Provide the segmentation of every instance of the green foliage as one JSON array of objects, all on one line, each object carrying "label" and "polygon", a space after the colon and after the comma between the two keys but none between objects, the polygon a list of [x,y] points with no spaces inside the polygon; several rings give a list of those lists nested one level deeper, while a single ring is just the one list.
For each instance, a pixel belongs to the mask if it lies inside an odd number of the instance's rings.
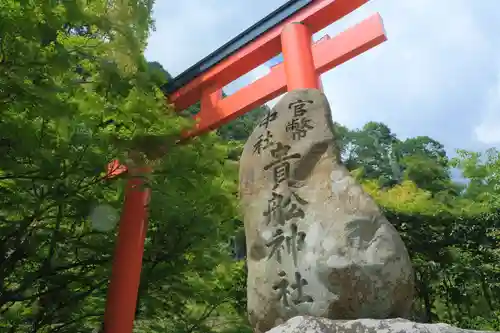
[{"label": "green foliage", "polygon": [[168,71],[166,71],[160,63],[156,62],[148,62],[148,66],[153,78],[154,78],[154,82],[160,87],[167,82],[172,79],[172,77]]},{"label": "green foliage", "polygon": [[[236,214],[236,168],[226,162],[230,147],[214,134],[196,139],[186,146],[173,146],[172,141],[188,123],[169,109],[158,86],[165,78],[154,65],[148,65],[142,54],[150,24],[151,1],[108,2],[104,1],[39,2],[7,0],[0,4],[1,53],[0,64],[0,123],[2,163],[0,167],[0,331],[7,332],[89,332],[101,326],[111,261],[116,233],[94,231],[87,217],[95,205],[106,204],[120,211],[125,179],[107,180],[104,173],[106,164],[114,158],[124,161],[131,158],[154,164],[157,171],[148,182],[153,192],[137,316],[137,322],[150,328],[147,332],[165,332],[157,318],[169,318],[168,327],[173,330],[191,332],[206,331],[207,313],[192,310],[199,308],[216,309],[225,305],[231,311],[232,275],[221,271],[233,273],[230,250],[224,242],[235,232],[231,222]],[[159,155],[166,147],[169,155],[158,159]]]},{"label": "green foliage", "polygon": [[427,189],[434,194],[441,192],[457,191],[456,186],[451,181],[448,166],[448,159],[442,145],[438,142],[428,137],[423,136],[407,139],[402,141],[397,138],[386,125],[381,123],[369,122],[361,129],[351,131],[336,124],[336,136],[345,165],[351,170],[359,169],[365,179],[376,179],[382,187],[395,185],[405,180],[410,180],[416,183],[420,188]]},{"label": "green foliage", "polygon": [[[415,270],[416,288],[416,297],[413,320],[428,322],[445,322],[461,327],[480,329],[498,329],[498,317],[500,289],[500,269],[498,265],[500,261],[500,222],[500,212],[489,206],[462,196],[451,190],[444,195],[442,189],[439,195],[410,180],[406,180],[394,186],[382,188],[377,180],[361,179],[365,189],[382,206],[389,221],[398,229],[409,250]],[[443,163],[443,169],[448,170],[448,166]],[[413,158],[419,158],[417,152]]]},{"label": "green foliage", "polygon": [[462,175],[469,181],[464,190],[463,196],[472,200],[477,201],[487,206],[500,207],[500,152],[495,148],[491,148],[482,153],[480,152],[473,152],[462,150],[458,150],[458,156],[451,161],[451,166],[457,167],[462,171]]}]

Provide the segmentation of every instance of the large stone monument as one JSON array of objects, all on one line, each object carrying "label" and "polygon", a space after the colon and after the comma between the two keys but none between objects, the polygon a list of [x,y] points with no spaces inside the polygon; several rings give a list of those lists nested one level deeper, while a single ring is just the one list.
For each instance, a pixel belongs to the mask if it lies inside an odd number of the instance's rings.
[{"label": "large stone monument", "polygon": [[325,96],[319,90],[305,89],[287,93],[260,122],[246,143],[240,162],[240,189],[246,236],[248,268],[248,309],[250,322],[256,333],[264,332],[298,315],[303,315],[333,319],[382,318],[406,317],[411,309],[413,289],[413,274],[408,253],[397,231],[384,217],[371,197],[366,194],[340,162],[339,153],[334,141],[330,108]]}]

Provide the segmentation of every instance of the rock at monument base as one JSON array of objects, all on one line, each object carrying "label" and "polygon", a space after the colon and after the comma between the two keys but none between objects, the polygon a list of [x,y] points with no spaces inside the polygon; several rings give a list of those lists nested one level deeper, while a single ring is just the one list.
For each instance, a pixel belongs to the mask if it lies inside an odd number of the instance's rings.
[{"label": "rock at monument base", "polygon": [[247,289],[249,320],[256,333],[262,333],[297,315],[308,315],[333,319],[392,318],[408,316],[412,304],[413,288],[413,273],[408,253],[397,231],[385,218],[374,201],[353,178],[345,167],[340,163],[338,151],[334,141],[330,108],[325,96],[318,90],[307,89],[288,92],[260,122],[246,143],[240,162],[240,191],[246,234],[248,274]]},{"label": "rock at monument base", "polygon": [[[346,320],[332,320],[324,318],[311,317],[307,316],[298,316],[289,320],[285,323],[270,330],[266,333],[404,333],[471,333],[488,332],[482,331],[462,329],[445,324],[432,324],[418,323],[403,319],[368,319]],[[488,331],[491,333],[500,333],[498,332]]]}]

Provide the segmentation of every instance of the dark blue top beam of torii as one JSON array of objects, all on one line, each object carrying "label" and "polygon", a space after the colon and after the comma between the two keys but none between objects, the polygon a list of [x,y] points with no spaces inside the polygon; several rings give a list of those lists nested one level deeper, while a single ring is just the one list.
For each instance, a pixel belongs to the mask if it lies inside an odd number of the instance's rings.
[{"label": "dark blue top beam of torii", "polygon": [[294,14],[310,4],[314,0],[291,0],[286,3],[253,25],[219,48],[162,86],[161,90],[167,95],[171,94],[197,77],[210,69],[224,59],[238,51],[245,46],[271,29],[275,27]]}]

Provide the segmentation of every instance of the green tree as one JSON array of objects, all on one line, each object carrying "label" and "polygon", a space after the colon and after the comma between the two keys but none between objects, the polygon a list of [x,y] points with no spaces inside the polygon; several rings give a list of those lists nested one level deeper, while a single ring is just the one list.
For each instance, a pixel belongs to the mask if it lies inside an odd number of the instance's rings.
[{"label": "green tree", "polygon": [[460,170],[463,177],[467,179],[467,184],[464,189],[463,196],[470,199],[480,202],[489,207],[500,207],[500,152],[495,148],[491,148],[483,152],[474,152],[463,150],[458,150],[458,156],[452,160],[452,165]]},{"label": "green tree", "polygon": [[442,144],[426,136],[419,136],[401,141],[384,123],[369,122],[360,129],[353,131],[337,124],[335,128],[335,136],[339,146],[342,159],[347,168],[351,171],[357,169],[358,174],[366,179],[375,179],[384,187],[390,187],[400,183],[404,180],[411,180],[420,188],[431,191],[435,195],[440,193],[442,197],[458,195],[461,188],[452,182],[449,170],[449,162]]},{"label": "green tree", "polygon": [[[417,296],[415,307],[415,319],[428,322],[442,321],[463,327],[486,329],[498,329],[499,325],[498,282],[498,278],[499,242],[498,206],[497,179],[500,154],[492,148],[485,153],[459,151],[459,156],[449,162],[443,145],[429,137],[421,136],[400,141],[385,125],[371,122],[359,130],[352,131],[337,124],[335,131],[336,138],[341,150],[343,161],[356,177],[363,183],[365,188],[378,202],[391,222],[401,233],[409,249],[416,272]],[[467,181],[465,188],[450,178],[450,167],[459,167]]]},{"label": "green tree", "polygon": [[420,188],[414,183],[408,180],[391,188],[381,188],[376,180],[363,181],[366,192],[371,194],[381,206],[389,220],[400,232],[410,253],[415,271],[417,297],[414,310],[414,319],[426,322],[445,322],[462,327],[481,329],[498,329],[500,304],[496,301],[499,295],[499,270],[498,266],[500,238],[498,237],[499,223],[499,213],[489,211],[479,204],[463,199],[455,201],[453,205],[441,201],[429,191]]},{"label": "green tree", "polygon": [[[233,232],[234,226],[229,223],[237,215],[234,196],[236,175],[234,165],[225,162],[229,152],[226,144],[212,134],[193,140],[189,146],[169,145],[189,123],[169,109],[157,85],[162,79],[144,59],[143,52],[151,22],[150,16],[152,1],[130,1],[126,2],[92,1],[48,2],[7,0],[0,3],[0,111],[1,152],[4,156],[0,169],[0,328],[6,332],[88,332],[101,326],[111,261],[116,233],[93,230],[88,217],[94,206],[106,204],[120,211],[125,178],[108,180],[104,172],[106,164],[115,158],[125,161],[135,152],[141,152],[144,163],[153,163],[157,172],[147,181],[153,192],[150,208],[150,227],[147,237],[137,319],[140,326],[157,327],[148,331],[164,331],[157,326],[166,324],[158,318],[169,318],[168,328],[190,332],[204,331],[208,310],[228,305],[227,315],[231,313],[229,296],[233,292],[229,285],[232,262],[224,242]],[[159,159],[158,149],[162,152],[166,146],[169,154]]]},{"label": "green tree", "polygon": [[398,142],[397,138],[385,124],[373,122],[369,122],[360,130],[355,131],[350,135],[352,139],[352,147],[353,153],[350,155],[358,161],[358,167],[362,168],[365,177],[371,179],[378,179],[385,183],[386,182],[399,181],[399,177],[398,170],[394,170],[393,165],[395,162],[393,156],[394,145]]},{"label": "green tree", "polygon": [[426,136],[420,136],[407,139],[399,143],[396,149],[400,160],[400,164],[403,170],[405,178],[411,180],[416,183],[418,187],[436,193],[443,191],[451,191],[454,195],[458,194],[459,189],[451,183],[451,179],[449,169],[449,161],[444,146],[440,143]]}]

